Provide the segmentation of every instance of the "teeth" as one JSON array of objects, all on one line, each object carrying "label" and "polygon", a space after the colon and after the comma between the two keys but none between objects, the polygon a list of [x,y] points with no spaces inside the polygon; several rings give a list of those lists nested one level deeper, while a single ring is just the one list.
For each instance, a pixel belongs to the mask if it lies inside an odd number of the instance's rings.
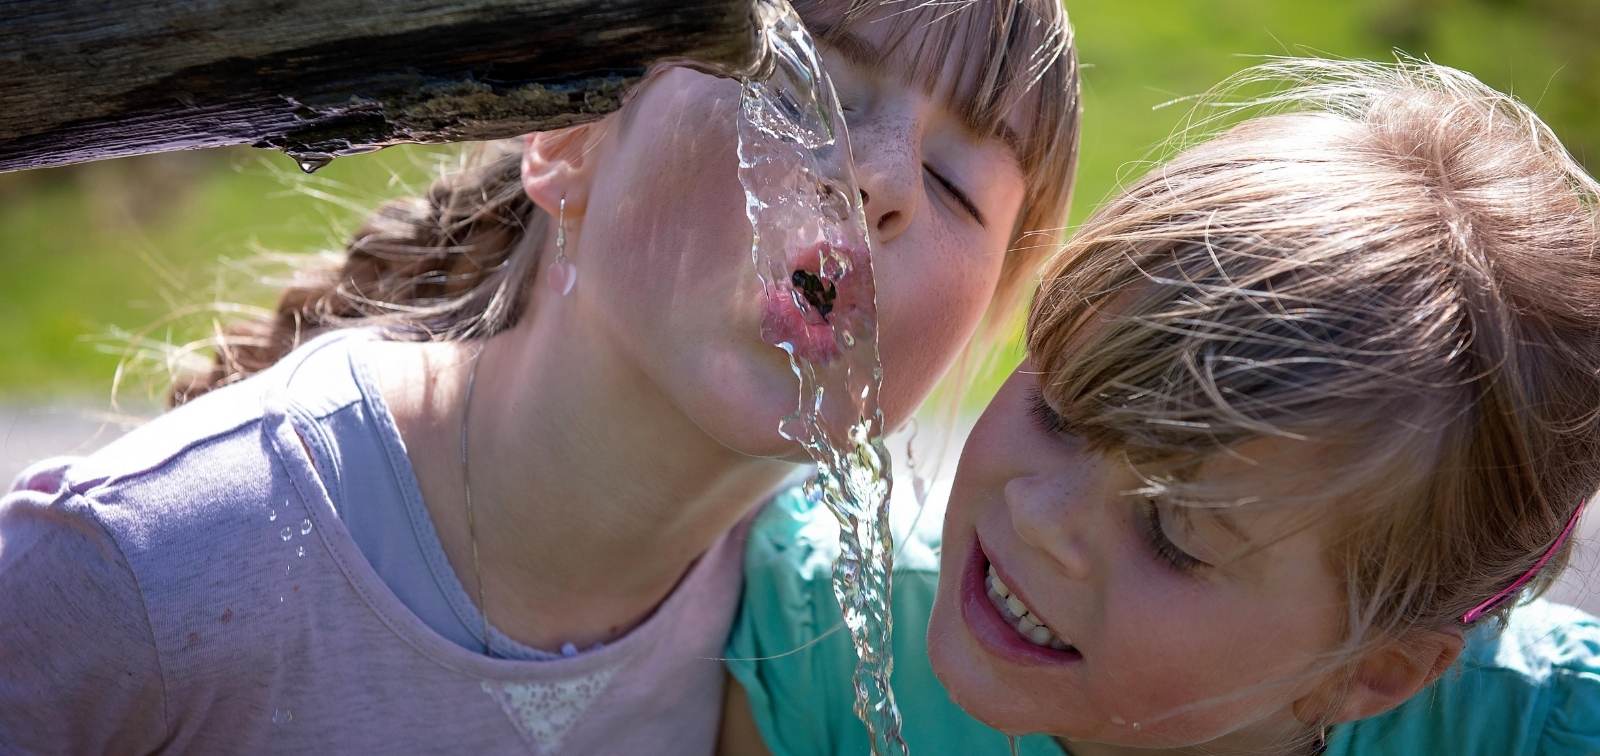
[{"label": "teeth", "polygon": [[986,580],[986,585],[991,601],[1014,626],[1018,633],[1034,644],[1059,650],[1066,650],[1071,647],[1035,615],[1003,584],[991,565]]},{"label": "teeth", "polygon": [[1028,608],[1015,596],[1008,596],[1005,601],[1007,607],[1012,614],[1020,617],[1029,614]]}]

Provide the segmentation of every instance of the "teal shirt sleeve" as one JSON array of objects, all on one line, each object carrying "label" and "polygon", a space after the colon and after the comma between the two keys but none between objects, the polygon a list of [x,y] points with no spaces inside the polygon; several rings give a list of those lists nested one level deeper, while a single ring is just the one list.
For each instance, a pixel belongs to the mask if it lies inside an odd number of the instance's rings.
[{"label": "teal shirt sleeve", "polygon": [[[770,502],[752,526],[746,551],[744,593],[726,653],[729,672],[744,688],[754,720],[774,756],[830,756],[868,753],[867,732],[854,713],[852,681],[855,656],[829,582],[837,550],[838,525],[830,512],[808,501],[798,490],[790,490]],[[903,733],[913,753],[1009,754],[1006,738],[954,706],[930,668],[925,647],[926,625],[935,594],[937,562],[935,544],[912,538],[900,544],[892,587],[894,668],[892,685],[903,720]],[[1020,738],[1018,752],[1030,756],[1062,756],[1063,752],[1047,737]]]},{"label": "teal shirt sleeve", "polygon": [[1600,620],[1571,607],[1536,600],[1513,611],[1503,631],[1489,622],[1471,632],[1461,659],[1430,688],[1388,713],[1336,728],[1330,735],[1328,756],[1394,756],[1437,753],[1458,756],[1600,756]]}]

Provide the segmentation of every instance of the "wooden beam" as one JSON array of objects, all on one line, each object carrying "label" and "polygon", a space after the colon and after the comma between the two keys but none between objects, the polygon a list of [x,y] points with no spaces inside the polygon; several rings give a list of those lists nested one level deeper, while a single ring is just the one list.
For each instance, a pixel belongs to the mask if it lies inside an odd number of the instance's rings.
[{"label": "wooden beam", "polygon": [[0,44],[0,172],[146,153],[242,144],[285,150],[311,168],[332,157],[404,142],[432,143],[500,138],[595,119],[619,107],[624,92],[654,61],[693,60],[703,67],[733,73],[750,69],[758,58],[753,0],[190,0],[134,4],[110,0],[0,0],[5,41]]}]

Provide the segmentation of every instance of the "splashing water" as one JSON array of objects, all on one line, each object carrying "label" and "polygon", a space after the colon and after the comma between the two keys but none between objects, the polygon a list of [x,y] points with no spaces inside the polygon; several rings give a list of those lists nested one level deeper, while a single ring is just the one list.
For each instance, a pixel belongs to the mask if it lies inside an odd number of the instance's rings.
[{"label": "splashing water", "polygon": [[859,661],[853,678],[857,714],[869,730],[872,754],[907,752],[889,680],[891,672],[889,599],[893,544],[889,528],[890,458],[883,441],[884,419],[877,399],[883,373],[877,347],[875,300],[868,232],[852,164],[848,137],[833,86],[820,64],[813,41],[787,0],[764,0],[758,4],[758,15],[776,68],[769,79],[744,82],[739,138],[740,177],[753,234],[752,257],[766,297],[762,339],[785,350],[801,388],[796,411],[781,422],[780,434],[799,443],[817,463],[817,475],[805,484],[806,496],[829,507],[841,525],[841,552],[833,574],[833,586]]}]

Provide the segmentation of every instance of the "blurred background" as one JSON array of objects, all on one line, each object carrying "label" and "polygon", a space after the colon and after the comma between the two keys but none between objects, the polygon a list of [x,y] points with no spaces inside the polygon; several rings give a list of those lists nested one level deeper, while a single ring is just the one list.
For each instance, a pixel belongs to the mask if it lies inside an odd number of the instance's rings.
[{"label": "blurred background", "polygon": [[[7,480],[29,461],[55,453],[91,450],[158,409],[165,376],[163,346],[204,336],[212,326],[211,305],[271,306],[273,296],[254,260],[267,253],[309,253],[341,249],[346,236],[376,203],[422,189],[431,175],[465,148],[397,147],[374,154],[341,159],[313,176],[302,175],[285,155],[245,148],[151,156],[0,176],[0,354],[0,475]],[[1143,171],[1143,162],[1188,112],[1186,105],[1156,106],[1200,92],[1261,55],[1304,54],[1390,59],[1395,49],[1469,71],[1496,88],[1515,94],[1534,107],[1592,172],[1600,167],[1600,0],[1356,0],[1292,3],[1275,0],[1069,0],[1084,72],[1083,149],[1072,219],[1077,221],[1119,184]],[[1590,515],[1577,570],[1557,589],[1561,597],[1600,612],[1600,558],[1595,545],[1600,515]],[[980,402],[996,385],[992,374],[972,393]]]}]

